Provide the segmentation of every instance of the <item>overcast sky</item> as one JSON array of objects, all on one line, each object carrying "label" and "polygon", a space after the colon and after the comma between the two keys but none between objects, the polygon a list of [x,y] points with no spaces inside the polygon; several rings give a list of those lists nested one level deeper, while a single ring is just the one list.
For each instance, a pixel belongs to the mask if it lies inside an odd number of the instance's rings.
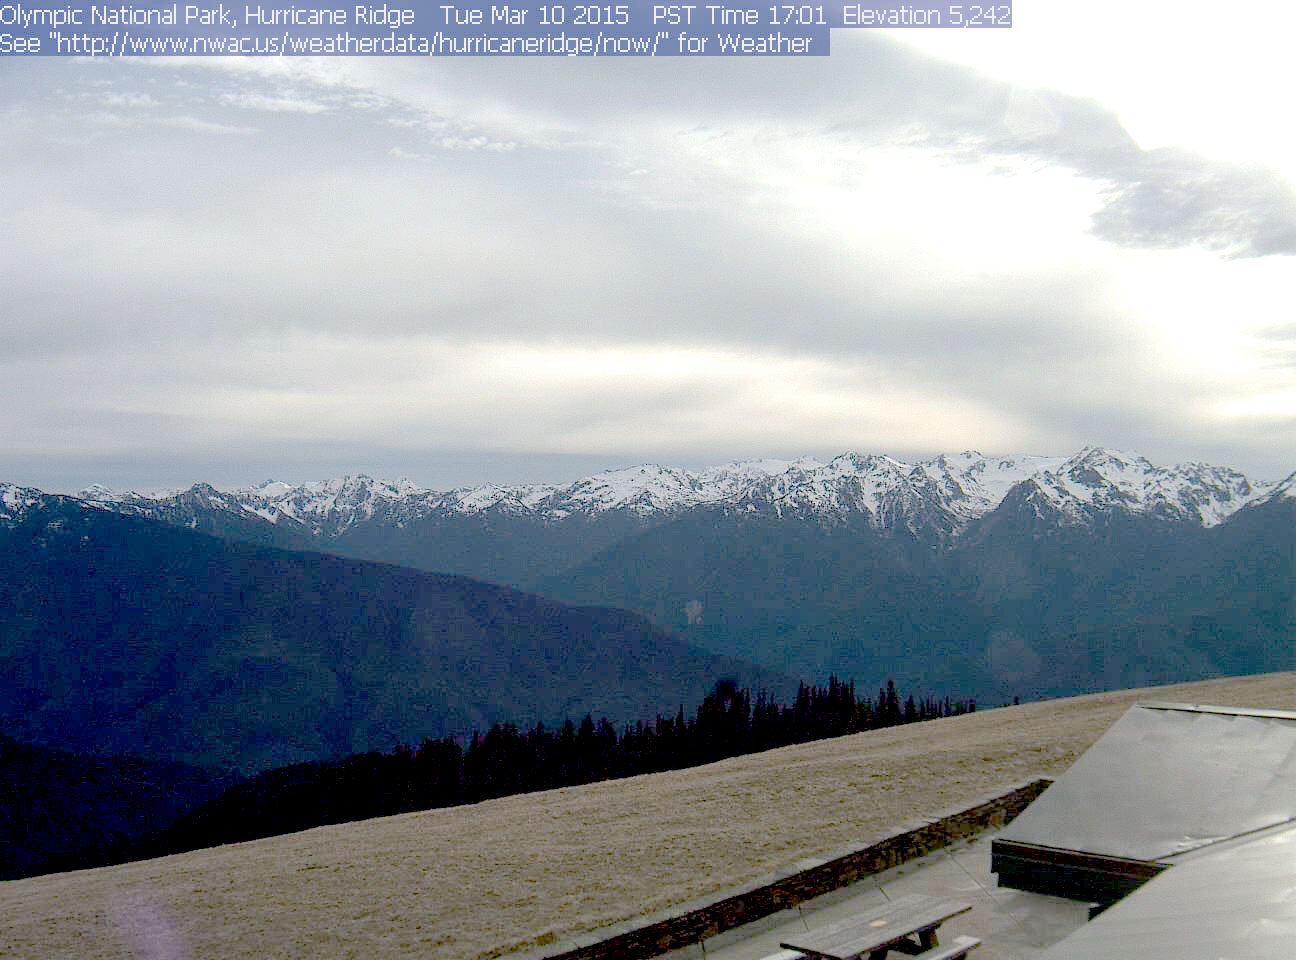
[{"label": "overcast sky", "polygon": [[223,487],[366,473],[443,488],[480,482],[565,481],[612,466],[651,461],[694,468],[742,457],[887,453],[909,459],[944,452],[1070,454],[1091,443],[1141,453],[1158,463],[1205,460],[1273,480],[1296,470],[1296,141],[1288,44],[1296,29],[1296,6],[1264,0],[1229,9],[1194,0],[1018,0],[1011,31],[835,31],[829,59],[0,60],[0,479],[68,493],[94,482],[144,490],[208,481]]}]

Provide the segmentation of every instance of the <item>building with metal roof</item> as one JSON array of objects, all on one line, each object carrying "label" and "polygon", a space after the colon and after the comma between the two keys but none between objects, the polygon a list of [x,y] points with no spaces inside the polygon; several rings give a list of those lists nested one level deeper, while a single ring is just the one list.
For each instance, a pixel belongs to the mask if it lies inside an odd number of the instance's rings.
[{"label": "building with metal roof", "polygon": [[1003,887],[1094,902],[1095,919],[1041,955],[1048,960],[1095,960],[1241,956],[1289,960],[1296,952],[1296,713],[1148,702],[1133,707],[1067,771],[992,842],[992,868]]}]

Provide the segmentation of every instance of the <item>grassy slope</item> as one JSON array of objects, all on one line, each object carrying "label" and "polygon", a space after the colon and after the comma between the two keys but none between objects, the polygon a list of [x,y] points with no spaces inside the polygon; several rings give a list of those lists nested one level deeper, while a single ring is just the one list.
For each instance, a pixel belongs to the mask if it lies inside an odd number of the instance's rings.
[{"label": "grassy slope", "polygon": [[1040,774],[1060,774],[1131,704],[1142,699],[1296,709],[1296,674],[1286,673],[1111,693],[1013,707],[778,750],[689,770],[499,800],[468,807],[362,822],[123,866],[0,883],[0,956],[94,959],[127,955],[250,958],[432,957],[449,960],[487,957],[636,916],[767,874],[796,860],[856,842],[861,846],[918,817],[947,812]]}]

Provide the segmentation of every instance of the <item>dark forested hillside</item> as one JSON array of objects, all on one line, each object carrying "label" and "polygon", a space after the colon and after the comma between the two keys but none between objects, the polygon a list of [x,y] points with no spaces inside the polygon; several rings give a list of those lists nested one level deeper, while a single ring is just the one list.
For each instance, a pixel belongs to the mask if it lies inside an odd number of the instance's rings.
[{"label": "dark forested hillside", "polygon": [[539,589],[569,603],[607,603],[641,611],[705,649],[747,656],[784,671],[867,676],[875,669],[905,685],[999,702],[1244,673],[1292,669],[1296,664],[1296,500],[1272,500],[1245,508],[1220,525],[1208,528],[1114,510],[1081,525],[1053,515],[1029,498],[1010,495],[999,508],[975,522],[947,551],[938,551],[903,531],[881,531],[863,524],[834,525],[700,508],[604,551],[573,570],[554,573]]},{"label": "dark forested hillside", "polygon": [[1292,669],[1296,662],[1296,501],[1281,498],[1246,507],[1221,524],[1207,528],[1115,513],[1083,526],[1055,523],[1033,503],[1009,501],[974,525],[951,558],[950,587],[971,598],[986,612],[991,629],[983,644],[997,693],[1011,692],[1025,699],[1073,692],[1139,686],[1188,679]]},{"label": "dark forested hillside", "polygon": [[608,603],[642,611],[709,650],[750,657],[778,670],[822,675],[833,672],[852,677],[893,676],[905,686],[937,689],[955,694],[985,686],[979,664],[973,663],[978,638],[987,633],[987,621],[978,606],[947,588],[931,549],[909,536],[880,531],[861,521],[833,526],[792,517],[703,507],[625,541],[572,570],[556,573],[537,587],[544,593],[569,603]]},{"label": "dark forested hillside", "polygon": [[342,554],[429,571],[456,573],[530,591],[556,571],[572,568],[605,549],[656,524],[652,521],[621,510],[589,517],[574,516],[559,524],[533,517],[490,508],[474,515],[434,515],[403,521],[397,526],[378,517],[358,524],[331,539],[326,549]]},{"label": "dark forested hillside", "polygon": [[499,720],[527,724],[590,712],[628,723],[700,698],[720,676],[785,692],[797,682],[725,657],[704,656],[635,613],[602,608],[579,609],[463,577],[442,576],[321,554],[299,553],[217,539],[189,530],[58,501],[28,513],[22,521],[0,531],[0,730],[24,741],[80,752],[127,753],[249,773],[288,763],[391,747],[391,743],[487,727]]},{"label": "dark forested hillside", "polygon": [[515,794],[690,767],[773,748],[974,711],[974,701],[907,697],[890,681],[873,697],[857,695],[854,686],[832,677],[825,688],[802,684],[793,703],[783,704],[724,680],[687,716],[684,709],[618,730],[605,718],[596,722],[588,714],[579,725],[568,719],[562,727],[521,730],[511,724],[496,724],[483,736],[477,733],[465,744],[451,738],[427,739],[416,749],[400,746],[388,754],[374,752],[325,763],[302,764],[268,772],[239,785],[182,818],[145,851],[153,855],[292,832],[316,826],[486,800]]},{"label": "dark forested hillside", "polygon": [[155,763],[132,757],[81,756],[20,743],[0,735],[0,872],[0,881],[37,873],[89,867],[117,861],[145,840],[162,832],[181,814],[221,793],[234,778],[179,764]]}]

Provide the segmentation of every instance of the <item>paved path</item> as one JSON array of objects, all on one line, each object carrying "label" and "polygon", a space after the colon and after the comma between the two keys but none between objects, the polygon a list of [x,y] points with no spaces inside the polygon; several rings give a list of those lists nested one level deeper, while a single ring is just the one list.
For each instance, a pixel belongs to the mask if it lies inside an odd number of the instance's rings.
[{"label": "paved path", "polygon": [[1087,921],[1087,904],[1000,888],[990,872],[990,842],[994,834],[985,834],[975,840],[950,847],[753,924],[725,933],[698,946],[664,955],[669,960],[760,960],[785,954],[778,945],[792,931],[812,930],[910,892],[949,897],[974,903],[973,909],[946,922],[938,931],[943,944],[960,935],[975,936],[984,942],[969,955],[969,960],[1030,960]]}]

